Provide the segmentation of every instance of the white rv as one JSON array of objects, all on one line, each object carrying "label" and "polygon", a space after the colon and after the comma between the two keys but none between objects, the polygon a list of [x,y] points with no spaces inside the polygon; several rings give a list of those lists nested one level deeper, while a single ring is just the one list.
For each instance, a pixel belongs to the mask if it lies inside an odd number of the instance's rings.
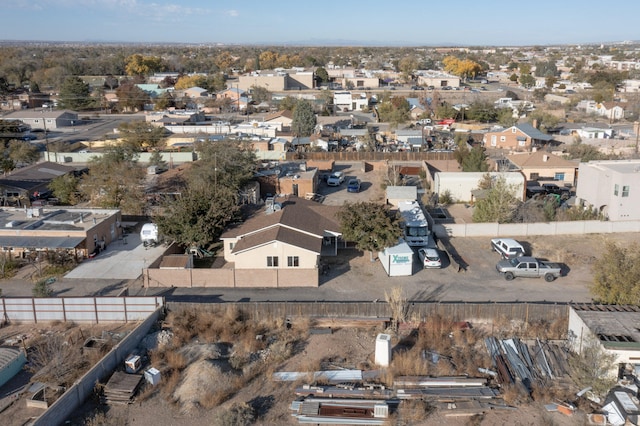
[{"label": "white rv", "polygon": [[156,224],[152,223],[145,223],[142,227],[140,234],[141,241],[145,247],[154,246],[160,243],[161,239],[158,232],[158,228]]}]

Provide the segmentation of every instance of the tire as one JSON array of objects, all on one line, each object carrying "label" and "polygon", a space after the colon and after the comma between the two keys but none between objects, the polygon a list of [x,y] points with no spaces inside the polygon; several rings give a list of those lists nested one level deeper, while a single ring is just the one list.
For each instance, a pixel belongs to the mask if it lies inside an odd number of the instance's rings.
[{"label": "tire", "polygon": [[544,278],[546,282],[553,282],[555,280],[555,276],[552,274],[549,273],[545,274]]},{"label": "tire", "polygon": [[512,281],[515,277],[513,273],[511,272],[506,272],[505,275],[505,279],[508,281]]}]

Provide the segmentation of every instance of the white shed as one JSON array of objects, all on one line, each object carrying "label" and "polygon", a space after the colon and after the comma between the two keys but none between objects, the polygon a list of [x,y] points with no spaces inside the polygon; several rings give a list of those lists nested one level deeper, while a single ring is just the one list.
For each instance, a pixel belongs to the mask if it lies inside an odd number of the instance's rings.
[{"label": "white shed", "polygon": [[[479,184],[486,173],[484,172],[436,172],[434,175],[434,186],[433,191],[438,194],[443,194],[446,190],[450,192],[451,196],[455,202],[472,202],[472,191],[479,188]],[[504,177],[508,186],[513,186],[513,195],[520,200],[524,200],[526,180],[523,174],[519,172],[489,172],[493,179]]]},{"label": "white shed", "polygon": [[388,248],[378,254],[380,261],[385,270],[390,277],[397,276],[408,276],[412,275],[413,269],[413,259],[414,253],[411,247],[405,242],[402,239],[398,245]]}]

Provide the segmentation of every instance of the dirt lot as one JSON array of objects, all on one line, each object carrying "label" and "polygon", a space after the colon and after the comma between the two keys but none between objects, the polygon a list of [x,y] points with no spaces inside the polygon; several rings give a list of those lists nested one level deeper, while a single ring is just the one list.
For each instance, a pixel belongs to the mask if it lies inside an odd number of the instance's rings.
[{"label": "dirt lot", "polygon": [[[257,409],[260,414],[254,425],[294,425],[299,423],[290,416],[289,404],[296,398],[294,388],[302,383],[280,383],[269,380],[272,371],[313,371],[322,368],[340,367],[345,368],[376,368],[373,364],[375,339],[379,330],[367,329],[340,328],[332,334],[312,335],[297,350],[296,354],[288,360],[278,364],[253,380],[221,404],[211,409],[198,408],[193,406],[186,411],[184,405],[169,401],[162,389],[167,383],[163,382],[158,390],[143,401],[127,406],[115,406],[109,409],[107,416],[118,424],[130,424],[144,426],[160,426],[180,424],[189,424],[194,426],[215,424],[224,411],[236,403],[248,403]],[[469,416],[451,417],[442,412],[433,412],[424,420],[413,419],[407,422],[390,422],[390,426],[403,424],[420,425],[440,424],[449,426],[477,424],[488,425],[545,425],[552,424],[560,426],[579,425],[585,424],[585,417],[583,413],[577,413],[570,417],[557,413],[546,412],[541,405],[550,401],[541,399],[537,401],[519,405],[512,410],[497,410],[488,412],[471,420]]]}]

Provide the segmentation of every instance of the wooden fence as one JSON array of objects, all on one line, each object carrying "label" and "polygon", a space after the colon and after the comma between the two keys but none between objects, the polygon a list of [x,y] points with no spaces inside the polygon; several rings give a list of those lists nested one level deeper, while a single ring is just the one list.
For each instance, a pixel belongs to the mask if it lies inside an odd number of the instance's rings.
[{"label": "wooden fence", "polygon": [[[191,303],[175,301],[166,301],[168,310],[176,312],[187,310],[194,310],[203,312],[222,313],[229,309],[238,309],[248,318],[273,320],[294,317],[325,318],[361,318],[394,317],[391,308],[385,301],[379,302],[248,302],[222,303]],[[516,321],[527,324],[543,321],[552,322],[563,318],[568,319],[569,305],[561,303],[459,303],[408,302],[408,318],[412,321],[423,321],[430,317],[438,316],[453,321],[487,322]]]}]

